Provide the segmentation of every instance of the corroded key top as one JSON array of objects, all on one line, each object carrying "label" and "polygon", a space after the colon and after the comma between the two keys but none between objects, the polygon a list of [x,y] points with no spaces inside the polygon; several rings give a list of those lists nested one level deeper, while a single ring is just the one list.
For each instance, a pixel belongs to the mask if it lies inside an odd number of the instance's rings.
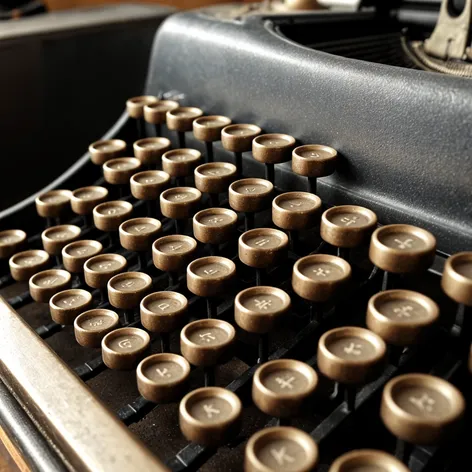
[{"label": "corroded key top", "polygon": [[67,190],[52,190],[38,196],[35,200],[36,209],[39,216],[46,218],[58,218],[64,214],[70,207],[71,191]]},{"label": "corroded key top", "polygon": [[214,384],[214,366],[226,362],[230,359],[235,338],[235,330],[233,326],[226,321],[215,319],[201,319],[188,324],[181,330],[180,337],[180,346],[182,355],[193,365],[205,367],[205,385]]},{"label": "corroded key top", "polygon": [[57,256],[61,254],[62,250],[65,246],[79,238],[82,230],[77,226],[73,225],[60,225],[58,226],[53,226],[48,228],[42,232],[41,237],[44,250],[51,255],[55,255]]},{"label": "corroded key top", "polygon": [[255,137],[252,143],[252,154],[254,159],[265,164],[266,168],[266,179],[275,184],[274,164],[278,164],[290,160],[292,148],[295,146],[295,138],[289,135],[273,133],[274,134],[265,134]]},{"label": "corroded key top", "polygon": [[366,324],[369,329],[379,335],[386,343],[398,346],[408,346],[413,344],[417,344],[424,340],[425,335],[428,330],[439,319],[439,308],[437,304],[428,297],[417,292],[406,290],[386,290],[378,293],[371,297],[368,303]]},{"label": "corroded key top", "polygon": [[412,373],[399,376],[394,378],[388,382],[384,389],[380,414],[383,421],[388,430],[396,437],[411,444],[426,445],[436,444],[444,439],[452,437],[457,431],[465,410],[465,400],[460,391],[450,383],[440,378],[429,375]]},{"label": "corroded key top", "polygon": [[81,240],[70,243],[62,249],[62,259],[65,269],[72,273],[78,274],[83,272],[85,262],[89,259],[101,253],[104,248],[100,242],[93,240]]},{"label": "corroded key top", "polygon": [[318,367],[321,373],[342,386],[347,386],[344,390],[347,407],[349,411],[355,410],[356,394],[355,386],[361,385],[374,378],[379,372],[383,365],[386,353],[386,346],[384,341],[374,333],[366,329],[358,327],[346,326],[328,331],[319,339],[317,357]]},{"label": "corroded key top", "polygon": [[223,208],[209,208],[201,211],[194,215],[193,220],[193,232],[196,239],[202,243],[206,244],[217,245],[224,243],[230,240],[235,233],[237,225],[237,214],[231,210]]},{"label": "corroded key top", "polygon": [[179,139],[179,148],[186,148],[185,139],[185,132],[192,131],[193,125],[193,121],[203,115],[203,111],[201,109],[194,107],[178,107],[167,112],[166,117],[167,128],[170,130],[176,131]]},{"label": "corroded key top", "polygon": [[320,198],[307,192],[287,192],[279,195],[273,199],[272,206],[272,217],[274,224],[280,228],[291,231],[298,231],[314,227],[318,223],[322,203]]},{"label": "corroded key top", "polygon": [[120,225],[125,221],[130,218],[133,210],[132,204],[126,201],[117,200],[115,201],[105,202],[95,207],[93,211],[93,217],[95,226],[100,230],[105,232],[116,231],[118,230]]},{"label": "corroded key top", "polygon": [[200,165],[195,170],[194,175],[196,188],[201,191],[209,194],[213,206],[218,206],[219,201],[218,194],[227,192],[229,186],[234,180],[237,174],[237,168],[232,164],[224,162],[213,162]]},{"label": "corroded key top", "polygon": [[158,104],[158,98],[153,96],[147,95],[142,96],[138,96],[130,98],[126,102],[126,107],[128,114],[131,118],[138,119],[142,118],[144,115],[144,106],[149,105]]},{"label": "corroded key top", "polygon": [[149,356],[142,360],[137,368],[137,382],[138,390],[144,399],[157,403],[172,402],[180,399],[187,388],[187,382],[190,372],[190,366],[187,360],[180,355],[169,353],[162,353]]},{"label": "corroded key top", "polygon": [[124,155],[126,151],[126,142],[120,139],[111,139],[109,140],[103,140],[97,141],[93,143],[89,146],[88,150],[90,154],[92,162],[96,165],[102,166],[107,161]]},{"label": "corroded key top", "polygon": [[168,111],[173,110],[179,107],[179,103],[175,101],[171,100],[158,100],[157,102],[152,104],[148,104],[144,106],[144,117],[145,121],[151,124],[154,124],[156,131],[156,136],[161,136],[161,129],[162,125],[166,123],[166,115]]},{"label": "corroded key top", "polygon": [[228,151],[235,153],[235,162],[239,175],[243,176],[243,166],[242,153],[247,152],[252,150],[252,140],[262,132],[261,128],[252,124],[233,124],[224,128],[221,133],[221,139],[223,147]]},{"label": "corroded key top", "polygon": [[383,451],[363,449],[364,450],[354,450],[342,455],[334,461],[329,470],[329,472],[399,472],[409,472],[409,469],[400,461],[391,455]]},{"label": "corroded key top", "polygon": [[164,153],[166,153],[171,147],[171,142],[167,138],[159,137],[154,137],[152,138],[146,138],[138,140],[133,145],[134,153],[143,166],[155,166],[161,163],[161,159]]},{"label": "corroded key top", "polygon": [[92,295],[88,291],[80,289],[68,289],[54,295],[49,302],[50,312],[52,320],[62,325],[72,325],[78,315],[85,311],[90,309],[92,304]]},{"label": "corroded key top", "polygon": [[175,178],[179,185],[183,185],[185,181],[185,177],[191,176],[193,174],[194,170],[199,164],[201,160],[201,152],[195,149],[184,148],[167,151],[162,157],[162,167],[164,171],[168,173],[171,177]]},{"label": "corroded key top", "polygon": [[284,471],[297,472],[310,472],[314,470],[318,462],[318,447],[314,440],[308,434],[301,430],[291,427],[273,427],[269,428],[265,428],[252,435],[247,443],[245,450],[244,469],[245,472],[280,472]]},{"label": "corroded key top", "polygon": [[81,346],[86,347],[97,348],[101,346],[102,339],[109,333],[119,327],[119,315],[113,311],[105,309],[93,309],[84,312],[77,317],[74,322],[74,332],[76,340]]},{"label": "corroded key top", "polygon": [[108,191],[105,187],[97,186],[88,186],[90,187],[85,187],[74,190],[71,195],[71,205],[73,212],[79,215],[87,215],[92,214],[94,208],[101,203],[103,203],[108,197]]},{"label": "corroded key top", "polygon": [[368,241],[377,224],[377,217],[375,213],[368,209],[363,207],[351,205],[345,205],[341,206],[333,207],[324,212],[321,219],[320,234],[323,240],[338,248],[347,249],[357,247]]},{"label": "corroded key top", "polygon": [[33,275],[44,270],[49,266],[50,262],[49,254],[45,251],[41,250],[28,250],[16,254],[11,257],[9,261],[10,272],[14,280],[21,282],[29,280]]},{"label": "corroded key top", "polygon": [[336,150],[328,146],[316,144],[310,144],[296,147],[292,153],[292,170],[297,174],[308,177],[309,191],[315,195],[317,192],[317,178],[332,175],[336,169],[338,158],[338,154]]},{"label": "corroded key top", "polygon": [[120,158],[112,159],[103,164],[103,175],[106,182],[113,185],[128,185],[130,180],[131,176],[137,172],[141,165],[140,160],[132,157],[122,157]]},{"label": "corroded key top", "polygon": [[15,229],[0,231],[0,259],[5,259],[10,257],[18,251],[25,245],[27,237],[26,233],[24,231]]},{"label": "corroded key top", "polygon": [[206,158],[207,162],[213,162],[213,142],[220,141],[221,139],[221,132],[223,128],[231,124],[231,120],[229,117],[217,115],[212,115],[198,118],[193,121],[193,132],[196,139],[205,142],[206,148]]},{"label": "corroded key top", "polygon": [[126,310],[131,310],[137,308],[141,300],[152,288],[152,280],[150,276],[141,272],[124,272],[114,276],[109,280],[107,285],[108,291],[108,295],[110,303],[113,307]]},{"label": "corroded key top", "polygon": [[288,419],[299,414],[308,398],[313,394],[318,383],[318,377],[314,369],[307,364],[296,360],[288,359],[279,359],[264,363],[257,369],[254,375],[252,390],[252,397],[254,402],[259,409],[269,415],[279,418]]},{"label": "corroded key top", "polygon": [[36,302],[48,303],[51,297],[57,293],[70,288],[71,282],[71,274],[65,270],[55,269],[51,269],[39,272],[38,272],[29,279],[29,288],[31,296]]},{"label": "corroded key top", "polygon": [[122,370],[129,370],[134,369],[143,357],[145,357],[150,345],[150,338],[147,332],[138,328],[126,327],[113,330],[103,338],[101,343],[102,351],[102,357],[105,365],[111,369]]},{"label": "corroded key top", "polygon": [[208,446],[214,446],[223,444],[238,433],[240,426],[240,419],[242,411],[242,404],[238,397],[232,392],[226,389],[217,387],[206,387],[192,391],[185,396],[180,403],[179,410],[179,422],[181,431],[187,440],[200,444]]}]

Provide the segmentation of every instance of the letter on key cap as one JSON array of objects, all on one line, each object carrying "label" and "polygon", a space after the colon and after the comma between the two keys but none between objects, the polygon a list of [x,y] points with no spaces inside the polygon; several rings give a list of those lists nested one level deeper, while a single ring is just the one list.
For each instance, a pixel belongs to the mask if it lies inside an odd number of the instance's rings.
[{"label": "letter on key cap", "polygon": [[44,270],[48,267],[50,259],[48,252],[41,250],[30,250],[18,253],[12,256],[9,261],[10,271],[14,280],[19,281],[26,281],[35,274]]},{"label": "letter on key cap", "polygon": [[55,269],[50,269],[34,274],[29,281],[29,288],[31,296],[35,301],[39,302],[48,303],[51,297],[55,294],[66,289],[70,288],[71,282],[71,274],[65,270]]},{"label": "letter on key cap", "polygon": [[4,259],[8,258],[14,254],[25,244],[27,236],[25,232],[21,230],[16,230],[8,230],[0,231],[0,259]]}]

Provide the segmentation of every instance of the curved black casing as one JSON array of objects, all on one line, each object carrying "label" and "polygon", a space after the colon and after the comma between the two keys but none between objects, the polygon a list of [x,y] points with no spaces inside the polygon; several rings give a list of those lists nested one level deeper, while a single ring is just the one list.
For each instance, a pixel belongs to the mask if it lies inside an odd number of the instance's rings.
[{"label": "curved black casing", "polygon": [[[446,252],[472,249],[472,82],[468,79],[344,58],[317,51],[290,41],[276,32],[280,23],[297,21],[283,16],[251,16],[241,20],[221,20],[203,11],[174,14],[164,22],[155,37],[146,89],[146,93],[159,94],[168,91],[183,95],[182,103],[201,107],[206,114],[224,114],[239,122],[256,123],[268,132],[281,132],[293,135],[303,143],[323,143],[335,148],[342,154],[342,163],[335,175],[318,180],[319,197],[330,204],[357,203],[377,211],[381,223],[406,222],[429,229],[438,238],[438,248]],[[341,30],[346,22],[375,21],[372,13],[325,13],[299,16],[304,23],[311,22],[315,35],[318,22],[328,21]],[[285,189],[306,187],[305,179],[292,174],[289,163],[277,167],[277,185]],[[263,170],[247,156],[246,161],[257,175]]]}]

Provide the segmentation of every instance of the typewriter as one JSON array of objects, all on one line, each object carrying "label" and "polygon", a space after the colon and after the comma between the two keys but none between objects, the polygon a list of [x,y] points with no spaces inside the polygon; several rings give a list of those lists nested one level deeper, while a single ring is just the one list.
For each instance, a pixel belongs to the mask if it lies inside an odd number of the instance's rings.
[{"label": "typewriter", "polygon": [[0,303],[0,419],[2,443],[15,455],[20,470],[61,471],[243,471],[395,472],[464,471],[469,469],[472,317],[472,171],[470,121],[472,106],[469,27],[472,1],[391,1],[363,2],[357,10],[291,10],[277,3],[221,6],[171,15],[156,32],[145,90],[130,99],[114,126],[89,146],[88,151],[50,185],[0,213],[1,298]]}]

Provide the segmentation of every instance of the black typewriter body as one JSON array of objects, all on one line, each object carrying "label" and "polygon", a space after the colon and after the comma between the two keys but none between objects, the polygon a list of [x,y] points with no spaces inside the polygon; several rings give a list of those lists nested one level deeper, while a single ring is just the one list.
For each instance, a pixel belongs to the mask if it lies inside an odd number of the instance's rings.
[{"label": "black typewriter body", "polygon": [[[395,288],[414,290],[431,297],[440,306],[441,318],[423,343],[405,351],[398,362],[387,361],[376,379],[358,388],[355,411],[349,411],[342,397],[333,394],[333,383],[321,375],[317,391],[302,414],[291,419],[291,425],[310,434],[321,451],[316,471],[327,472],[335,459],[350,450],[369,448],[395,453],[395,438],[384,426],[379,415],[382,391],[388,381],[399,374],[414,372],[430,373],[453,383],[470,401],[471,383],[461,339],[457,342],[457,305],[442,292],[440,283],[447,257],[472,248],[472,169],[470,120],[472,116],[472,80],[421,70],[401,46],[405,28],[415,39],[431,33],[436,19],[438,6],[425,11],[408,1],[394,9],[367,8],[352,12],[238,14],[235,6],[186,12],[168,17],[155,34],[144,94],[201,108],[205,115],[226,115],[235,123],[255,123],[266,133],[284,133],[295,137],[297,144],[321,143],[338,150],[339,158],[335,174],[318,179],[316,194],[323,200],[323,210],[336,205],[359,205],[375,211],[380,225],[403,223],[426,229],[437,238],[436,258],[427,272],[395,278]],[[243,404],[241,431],[230,441],[216,448],[200,446],[185,439],[178,425],[179,402],[157,405],[138,395],[135,370],[117,371],[104,367],[100,350],[81,347],[74,340],[74,328],[51,322],[48,306],[30,300],[27,283],[13,283],[6,263],[2,265],[0,295],[18,313],[12,315],[6,303],[1,304],[0,331],[4,340],[0,371],[0,424],[13,438],[32,470],[103,470],[242,471],[247,440],[264,427],[277,426],[277,419],[258,410],[251,397],[252,380],[258,365],[258,338],[238,328],[233,358],[216,369],[216,384],[237,394]],[[321,317],[310,316],[310,305],[293,292],[291,280],[293,264],[301,257],[315,253],[336,254],[336,248],[321,241],[318,226],[303,232],[285,260],[263,273],[263,284],[283,289],[292,297],[292,310],[281,328],[270,334],[269,359],[296,358],[317,369],[317,343],[324,332],[340,326],[365,326],[366,302],[382,288],[382,274],[369,262],[368,243],[352,251],[349,261],[353,267],[352,284],[323,307]],[[34,197],[55,188],[73,189],[90,185],[103,185],[110,190],[110,200],[121,198],[133,203],[133,217],[150,216],[144,203],[127,194],[119,197],[117,189],[103,181],[101,166],[94,165],[86,153],[71,168],[38,193],[0,213],[0,229],[20,228],[27,232],[29,248],[40,248],[44,220],[36,214]],[[59,411],[78,407],[80,399],[63,390],[74,383],[45,381],[47,363],[40,367],[38,377],[27,377],[36,369],[29,365],[28,344],[21,346],[6,333],[11,329],[26,343],[33,339],[42,364],[43,342],[57,354],[93,392],[93,408],[107,407],[103,430],[90,428],[74,415],[65,420],[43,396],[56,397]],[[470,407],[464,418],[465,429],[439,447],[414,447],[408,465],[411,472],[452,472],[468,470]],[[239,214],[237,234],[219,248],[219,254],[236,262],[237,278],[230,292],[217,299],[215,316],[234,324],[234,295],[256,284],[255,272],[238,260],[238,238],[244,231],[243,217]],[[169,289],[182,293],[189,299],[188,322],[206,317],[206,300],[188,291],[184,270],[176,286],[148,260],[145,270],[153,278],[153,292]],[[148,123],[138,132],[135,120],[124,113],[111,129],[96,139],[124,139],[130,156],[137,137],[155,136],[154,126]],[[139,269],[135,253],[124,250],[91,225],[87,226],[74,214],[67,220],[82,227],[82,238],[103,240],[104,252],[124,254],[130,271]],[[307,179],[293,172],[289,161],[275,167],[275,193],[309,190]],[[264,178],[264,165],[243,153],[244,177]],[[255,228],[273,227],[270,206],[255,215]],[[234,162],[234,157],[218,141],[214,143],[214,161]],[[200,367],[190,373],[190,390],[204,385]],[[207,153],[204,144],[187,131],[186,146]],[[180,147],[175,133],[163,126],[161,135],[170,139],[173,149]],[[171,220],[163,217],[161,236],[176,232]],[[170,335],[170,352],[179,353],[179,331]],[[199,244],[195,258],[209,256],[210,247]],[[151,337],[150,353],[160,353],[159,337]],[[199,209],[214,206],[204,193]],[[191,222],[179,228],[192,237]],[[220,205],[228,209],[228,199],[221,195]],[[193,186],[193,176],[187,176],[184,184]],[[140,326],[136,311],[132,326]]]}]

